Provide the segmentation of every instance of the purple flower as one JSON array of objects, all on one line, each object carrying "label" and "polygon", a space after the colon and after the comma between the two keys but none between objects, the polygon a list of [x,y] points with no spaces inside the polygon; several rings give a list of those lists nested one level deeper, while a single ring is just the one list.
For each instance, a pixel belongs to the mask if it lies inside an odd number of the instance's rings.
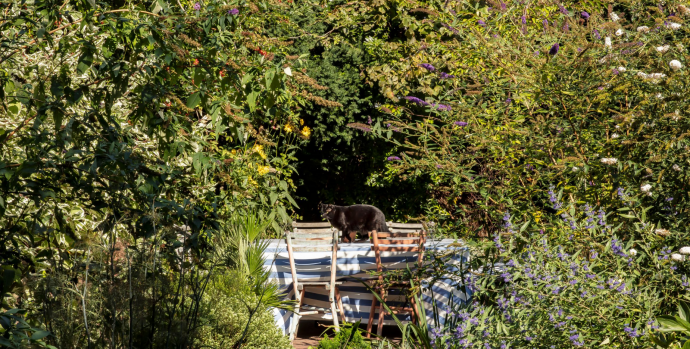
[{"label": "purple flower", "polygon": [[534,56],[539,56],[540,52],[538,50],[534,52]]},{"label": "purple flower", "polygon": [[619,73],[619,71],[618,70],[614,68],[613,70],[612,68],[612,72],[614,75],[618,75]]},{"label": "purple flower", "polygon": [[432,71],[432,72],[436,70],[434,66],[428,63],[422,63],[424,64],[420,64],[420,66],[428,70],[428,71]]},{"label": "purple flower", "polygon": [[586,11],[582,11],[581,14],[582,17],[587,20],[587,18],[588,20],[590,16]]},{"label": "purple flower", "polygon": [[595,29],[593,32],[597,40],[600,40],[601,38],[601,37],[598,30]]},{"label": "purple flower", "polygon": [[478,20],[478,24],[483,27],[487,26],[486,25],[486,23],[482,20]]},{"label": "purple flower", "polygon": [[397,156],[390,156],[386,159],[389,161],[394,161],[401,160],[401,158]]},{"label": "purple flower", "polygon": [[506,10],[506,6],[507,7],[505,3],[501,2],[500,5],[502,10]]},{"label": "purple flower", "polygon": [[239,10],[237,8],[233,8],[233,9],[228,10],[228,14],[233,15],[237,15],[239,14]]},{"label": "purple flower", "polygon": [[544,29],[545,29],[548,27],[548,23],[549,24],[547,19],[544,19],[543,22]]},{"label": "purple flower", "polygon": [[559,43],[555,43],[551,48],[549,51],[549,54],[552,55],[556,55],[558,52],[560,47]]},{"label": "purple flower", "polygon": [[559,9],[562,14],[566,15],[570,14],[569,13],[562,4],[559,4]]},{"label": "purple flower", "polygon": [[201,6],[199,2],[197,2],[193,5],[193,9],[198,11],[199,9],[200,11]]},{"label": "purple flower", "polygon": [[405,99],[416,104],[422,106],[426,106],[430,104],[425,101],[424,101],[417,97],[411,96],[407,96],[403,98]]},{"label": "purple flower", "polygon": [[442,167],[443,166],[438,164],[437,163],[436,168],[441,169]]},{"label": "purple flower", "polygon": [[441,104],[434,104],[432,105],[438,109],[438,110],[443,111],[450,111],[453,109],[450,106]]},{"label": "purple flower", "polygon": [[456,76],[443,72],[440,73],[440,78],[443,79],[448,79],[453,78]]},{"label": "purple flower", "polygon": [[526,24],[526,17],[524,16],[522,16],[521,19],[522,24]]},{"label": "purple flower", "polygon": [[463,121],[458,121],[454,122],[454,125],[461,127],[464,127],[468,125],[468,123]]}]

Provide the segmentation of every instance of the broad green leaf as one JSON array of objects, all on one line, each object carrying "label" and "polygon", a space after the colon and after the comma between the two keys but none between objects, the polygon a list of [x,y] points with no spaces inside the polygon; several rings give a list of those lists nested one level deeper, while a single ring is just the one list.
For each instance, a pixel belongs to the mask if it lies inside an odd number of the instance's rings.
[{"label": "broad green leaf", "polygon": [[201,100],[200,96],[200,92],[197,92],[188,97],[187,102],[186,104],[188,108],[194,108],[198,105]]},{"label": "broad green leaf", "polygon": [[32,340],[39,340],[50,335],[50,333],[49,331],[41,330],[37,330],[37,331],[33,333],[33,335],[29,338]]},{"label": "broad green leaf", "polygon": [[678,309],[678,313],[680,318],[686,321],[690,321],[690,307],[687,303],[683,301],[679,301]]},{"label": "broad green leaf", "polygon": [[666,315],[657,317],[657,320],[661,326],[659,330],[662,332],[685,331],[685,327],[677,321],[675,317]]},{"label": "broad green leaf", "polygon": [[93,53],[92,51],[87,49],[78,60],[77,71],[80,74],[84,74],[91,66],[93,62]]}]

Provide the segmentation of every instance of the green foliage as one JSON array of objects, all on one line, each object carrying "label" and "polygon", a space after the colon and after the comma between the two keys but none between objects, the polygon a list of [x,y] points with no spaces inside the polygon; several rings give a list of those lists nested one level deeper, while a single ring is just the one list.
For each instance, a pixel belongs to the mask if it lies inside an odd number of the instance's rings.
[{"label": "green foliage", "polygon": [[359,327],[360,322],[359,321],[354,324],[343,324],[333,338],[328,338],[325,334],[323,339],[319,343],[317,349],[371,349],[371,345],[365,340],[361,333],[362,332]]},{"label": "green foliage", "polygon": [[[690,305],[684,301],[680,301],[678,305],[678,316],[664,315],[657,317],[660,327],[659,331],[663,333],[656,336],[651,336],[654,343],[663,348],[667,348],[672,344],[676,343],[683,348],[690,346],[690,323],[687,321],[690,320]],[[681,336],[676,341],[676,335]]]},{"label": "green foliage", "polygon": [[0,313],[0,320],[1,330],[0,345],[7,348],[17,349],[29,346],[37,348],[46,348],[55,349],[55,347],[45,343],[44,339],[51,334],[50,332],[30,326],[25,320],[23,316],[27,310],[19,309],[10,309]]},{"label": "green foliage", "polygon": [[[246,332],[242,348],[291,348],[289,341],[275,325],[273,314],[266,305],[259,302],[261,297],[253,292],[242,272],[230,271],[216,276],[205,295],[202,304],[202,312],[204,316],[204,326],[201,330],[196,342],[198,346],[230,347],[237,344]],[[253,310],[253,315],[249,317]]]}]

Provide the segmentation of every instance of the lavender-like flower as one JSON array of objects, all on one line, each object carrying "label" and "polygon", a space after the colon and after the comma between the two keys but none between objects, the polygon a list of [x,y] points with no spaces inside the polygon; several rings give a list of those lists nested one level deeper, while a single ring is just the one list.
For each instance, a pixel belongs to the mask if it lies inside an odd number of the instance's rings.
[{"label": "lavender-like flower", "polygon": [[596,39],[598,40],[602,39],[601,38],[599,31],[595,29],[593,32],[595,36]]},{"label": "lavender-like flower", "polygon": [[552,55],[552,56],[557,54],[559,50],[560,46],[559,43],[558,43],[553,44],[553,45],[549,51],[549,54]]},{"label": "lavender-like flower", "polygon": [[440,72],[440,74],[439,74],[441,79],[447,79],[454,78],[455,76],[444,72]]},{"label": "lavender-like flower", "polygon": [[483,27],[486,27],[486,23],[482,20],[478,20],[478,24]]},{"label": "lavender-like flower", "polygon": [[239,14],[239,10],[237,8],[233,8],[233,9],[228,10],[228,14],[233,15],[237,15]]},{"label": "lavender-like flower", "polygon": [[387,161],[396,161],[401,160],[401,158],[397,156],[389,156],[388,158],[387,156]]},{"label": "lavender-like flower", "polygon": [[200,10],[201,6],[199,2],[197,2],[193,5],[193,9],[197,11]]},{"label": "lavender-like flower", "polygon": [[461,127],[464,127],[468,125],[468,123],[463,121],[456,121],[455,120],[454,125]]},{"label": "lavender-like flower", "polygon": [[420,66],[428,70],[428,71],[432,71],[432,72],[436,70],[436,68],[432,65],[428,63],[422,63],[424,64],[420,64]]},{"label": "lavender-like flower", "polygon": [[569,13],[562,4],[557,5],[559,6],[559,10],[562,14],[566,15],[570,14]]},{"label": "lavender-like flower", "polygon": [[526,24],[526,16],[522,16],[521,19],[522,24]]},{"label": "lavender-like flower", "polygon": [[549,24],[547,19],[544,19],[543,22],[544,29],[545,29],[548,27],[548,23]]},{"label": "lavender-like flower", "polygon": [[407,96],[403,98],[405,99],[420,106],[425,106],[429,105],[429,103],[417,97],[411,96]]},{"label": "lavender-like flower", "polygon": [[582,11],[581,14],[582,17],[586,20],[587,20],[591,17],[590,16],[586,11]]},{"label": "lavender-like flower", "polygon": [[432,105],[438,109],[438,110],[443,111],[450,111],[453,109],[450,106],[441,104],[434,104]]}]

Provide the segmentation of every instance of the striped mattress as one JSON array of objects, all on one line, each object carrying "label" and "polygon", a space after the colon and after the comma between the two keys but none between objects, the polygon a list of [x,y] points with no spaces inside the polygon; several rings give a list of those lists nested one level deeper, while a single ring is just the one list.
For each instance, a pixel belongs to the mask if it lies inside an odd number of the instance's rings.
[{"label": "striped mattress", "polygon": [[[376,271],[375,257],[370,243],[359,243],[339,243],[337,266],[337,280],[344,282],[339,286],[346,321],[367,323],[372,302],[372,294],[361,281],[373,278],[366,271]],[[456,288],[463,283],[459,278],[448,276],[448,278],[436,282],[432,285],[423,282],[424,290],[422,296],[429,324],[435,323],[432,308],[435,302],[438,312],[438,318],[441,323],[450,310],[448,304],[465,304],[471,296]],[[265,266],[270,272],[270,278],[281,286],[286,293],[286,298],[294,300],[294,293],[288,255],[285,240],[271,239],[265,255]],[[330,277],[331,252],[295,252],[295,262],[299,281],[329,281]],[[441,240],[427,240],[425,256],[436,253],[449,255],[454,270],[464,269],[464,265],[468,262],[469,252],[458,240],[443,239]],[[417,254],[412,252],[381,252],[383,266],[398,268],[409,264],[411,268],[416,265]],[[323,288],[306,288],[303,305],[329,309],[328,291]],[[273,309],[276,325],[287,335],[294,319],[292,312],[279,309]],[[333,320],[330,312],[325,314],[305,315],[301,319],[312,320]],[[396,304],[396,301],[404,301],[404,297],[391,290],[387,303]],[[390,315],[385,315],[383,325],[395,325],[394,321]],[[399,320],[410,321],[409,316]],[[377,316],[373,324],[377,323]]]}]

